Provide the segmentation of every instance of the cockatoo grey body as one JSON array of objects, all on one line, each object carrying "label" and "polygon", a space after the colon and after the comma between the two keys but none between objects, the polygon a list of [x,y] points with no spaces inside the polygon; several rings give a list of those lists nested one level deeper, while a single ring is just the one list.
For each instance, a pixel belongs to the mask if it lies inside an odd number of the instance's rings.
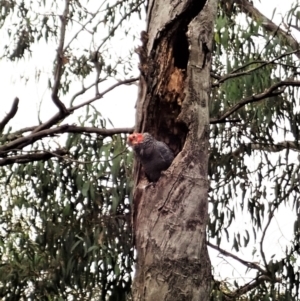
[{"label": "cockatoo grey body", "polygon": [[138,159],[141,163],[145,171],[147,177],[151,182],[155,182],[160,178],[161,172],[167,169],[171,164],[174,158],[174,154],[170,149],[164,142],[158,141],[148,133],[135,133],[128,136],[128,143],[133,149]]}]

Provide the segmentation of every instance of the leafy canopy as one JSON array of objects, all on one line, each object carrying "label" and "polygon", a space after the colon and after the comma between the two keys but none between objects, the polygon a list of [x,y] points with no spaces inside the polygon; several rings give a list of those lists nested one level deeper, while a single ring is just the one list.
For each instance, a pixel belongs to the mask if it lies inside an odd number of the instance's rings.
[{"label": "leafy canopy", "polygon": [[[106,129],[106,122],[94,103],[119,85],[134,83],[132,48],[115,47],[121,41],[134,40],[137,33],[130,24],[143,14],[143,1],[2,1],[1,3],[0,19],[1,39],[3,43],[1,58],[19,64],[23,61],[32,63],[41,50],[53,49],[53,63],[46,74],[48,89],[45,99],[55,105],[57,113],[45,119],[39,117],[39,124],[19,129],[8,125],[18,110],[19,101],[16,97],[9,114],[1,121],[0,160],[1,217],[0,228],[0,295],[3,300],[65,300],[69,298],[84,300],[124,300],[130,296],[133,255],[130,216],[132,154],[126,148],[124,135],[133,129]],[[210,151],[210,221],[208,227],[208,245],[227,261],[232,260],[237,262],[232,271],[232,278],[215,264],[212,300],[299,300],[299,238],[300,232],[299,209],[299,111],[298,89],[299,45],[289,31],[299,29],[297,22],[299,7],[294,4],[279,26],[264,16],[247,0],[232,1],[221,1],[215,27],[212,72]],[[270,229],[278,224],[277,232],[281,232],[287,219],[283,213],[288,215],[289,229],[277,250],[271,253],[267,244],[274,243],[270,237]],[[42,66],[37,65],[35,74],[40,86],[45,78]],[[111,77],[118,80],[110,86],[103,86]]]}]

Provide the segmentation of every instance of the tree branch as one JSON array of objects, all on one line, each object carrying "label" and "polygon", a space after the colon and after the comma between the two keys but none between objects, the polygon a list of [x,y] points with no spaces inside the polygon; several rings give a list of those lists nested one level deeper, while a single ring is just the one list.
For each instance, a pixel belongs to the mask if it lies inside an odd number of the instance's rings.
[{"label": "tree branch", "polygon": [[13,140],[17,137],[23,134],[24,133],[33,131],[37,126],[33,126],[29,127],[26,127],[16,131],[9,134],[7,138],[9,140]]},{"label": "tree branch", "polygon": [[81,29],[78,30],[75,34],[70,40],[64,49],[64,52],[69,48],[71,44],[78,36],[83,30],[85,30],[87,25],[92,23],[92,20],[98,15],[99,11],[103,5],[105,3],[103,2],[102,2],[99,7],[96,11],[96,12],[91,15],[91,17],[85,24],[81,25]]},{"label": "tree branch", "polygon": [[285,141],[274,144],[262,143],[248,143],[244,145],[242,145],[238,148],[232,153],[235,157],[244,152],[245,152],[246,149],[251,148],[251,150],[258,150],[270,152],[279,152],[285,149],[290,149],[295,151],[300,152],[300,145],[292,141]]},{"label": "tree branch", "polygon": [[49,159],[52,157],[60,157],[66,155],[68,152],[65,150],[61,149],[57,149],[57,150],[50,152],[41,152],[30,154],[21,155],[13,156],[7,157],[9,158],[0,159],[0,166],[3,166],[15,163],[23,164],[35,161],[39,161],[43,160],[44,161]]},{"label": "tree branch", "polygon": [[2,132],[7,123],[14,117],[17,112],[18,108],[19,100],[20,99],[16,97],[13,102],[12,106],[9,112],[0,123],[0,132]]},{"label": "tree branch", "polygon": [[267,31],[273,33],[275,33],[282,38],[285,43],[286,46],[290,47],[294,50],[296,50],[295,54],[300,60],[300,50],[299,43],[288,33],[283,30],[260,12],[260,11],[255,8],[252,3],[247,1],[248,0],[236,0],[235,2],[236,4],[241,10],[243,12],[250,17],[255,20]]},{"label": "tree branch", "polygon": [[262,235],[260,243],[260,252],[264,263],[269,275],[272,275],[272,272],[270,271],[268,263],[267,263],[263,249],[263,244],[266,234],[268,228],[274,216],[275,211],[277,208],[278,210],[281,203],[287,200],[290,194],[295,188],[295,187],[299,185],[295,184],[293,186],[289,186],[291,187],[286,191],[287,190],[283,190],[285,191],[284,195],[280,197],[278,195],[276,198],[276,202],[271,203],[274,207],[270,210],[267,223],[262,232]]},{"label": "tree branch", "polygon": [[83,94],[88,90],[92,88],[92,87],[96,85],[95,84],[98,84],[106,80],[106,78],[102,79],[100,79],[95,83],[95,82],[86,87],[85,88],[83,84],[82,87],[82,89],[74,94],[71,99],[70,102],[70,107],[74,106],[73,105],[74,100],[79,96]]},{"label": "tree branch", "polygon": [[[138,77],[134,78],[131,78],[126,80],[120,81],[108,88],[98,95],[97,95],[91,99],[76,106],[70,107],[69,110],[70,111],[72,112],[86,105],[90,104],[96,100],[102,98],[103,96],[117,87],[124,84],[129,84],[134,82],[138,80],[140,78]],[[96,83],[92,84],[95,85],[95,84]]]},{"label": "tree branch", "polygon": [[35,133],[42,130],[50,128],[50,127],[66,118],[67,116],[68,115],[72,113],[76,110],[97,100],[103,97],[103,96],[117,87],[124,84],[129,84],[138,80],[140,78],[133,78],[121,81],[120,81],[112,86],[105,90],[97,96],[96,96],[91,99],[76,106],[72,106],[67,109],[68,113],[67,115],[62,115],[60,111],[57,113],[44,123],[40,125],[35,127],[32,133]]},{"label": "tree branch", "polygon": [[58,94],[61,78],[63,71],[64,45],[65,37],[67,22],[68,22],[69,6],[69,1],[71,0],[65,0],[65,6],[63,14],[60,18],[61,19],[60,36],[59,45],[57,50],[56,61],[55,73],[54,84],[52,90],[52,99],[54,103],[58,108],[61,114],[63,115],[67,115],[69,114],[65,106],[60,100],[58,96]]},{"label": "tree branch", "polygon": [[47,129],[34,133],[24,137],[21,137],[15,140],[0,147],[0,156],[2,152],[6,153],[14,149],[20,149],[37,141],[43,138],[57,134],[62,133],[93,133],[98,134],[104,137],[111,136],[115,134],[126,133],[132,133],[134,129],[132,128],[127,128],[105,129],[93,127],[79,127],[72,125],[65,124],[54,128]]},{"label": "tree branch", "polygon": [[265,255],[263,249],[263,244],[266,233],[267,230],[271,222],[273,217],[274,217],[274,213],[276,206],[269,214],[268,221],[262,233],[262,237],[260,243],[260,250],[261,256],[263,260],[265,266],[268,270],[268,272],[270,272],[268,268],[268,266]]},{"label": "tree branch", "polygon": [[[265,281],[272,282],[274,282],[275,281],[271,278],[265,275],[257,277],[255,280],[253,280],[242,286],[235,291],[230,293],[224,292],[222,292],[226,295],[226,299],[229,300],[237,300],[235,299],[245,294],[258,286]],[[281,282],[281,279],[276,277],[275,282]]]},{"label": "tree branch", "polygon": [[263,274],[267,274],[267,271],[263,269],[257,264],[252,262],[246,261],[231,253],[209,242],[207,242],[207,245],[212,248],[218,251],[223,255],[229,257],[230,257],[236,260],[247,267],[247,268],[251,269],[255,269],[262,273]]},{"label": "tree branch", "polygon": [[[216,87],[220,85],[222,83],[230,79],[246,75],[250,75],[251,73],[260,69],[270,64],[274,63],[278,60],[284,57],[294,54],[299,51],[298,49],[283,54],[269,61],[254,61],[249,63],[234,70],[228,74],[221,77],[217,78],[217,81],[212,84],[212,87]],[[243,69],[250,65],[253,64],[262,64],[258,66],[248,70],[247,71],[239,72],[238,71]]]},{"label": "tree branch", "polygon": [[243,295],[258,286],[263,282],[265,281],[274,282],[281,282],[281,278],[276,278],[274,279],[269,276],[270,275],[269,271],[265,270],[262,268],[257,264],[253,262],[246,261],[235,255],[209,242],[207,242],[207,245],[212,248],[218,251],[223,255],[234,259],[250,269],[255,269],[263,275],[260,275],[260,276],[234,291],[229,293],[227,292],[223,292],[226,296],[225,300],[231,300]]},{"label": "tree branch", "polygon": [[212,118],[214,119],[210,119],[210,124],[223,123],[238,123],[242,121],[242,119],[238,118],[231,119],[221,120],[216,119]]},{"label": "tree branch", "polygon": [[284,92],[285,88],[288,86],[300,86],[300,81],[289,80],[285,80],[277,83],[270,87],[270,88],[266,89],[266,91],[259,94],[253,95],[245,98],[227,110],[221,117],[217,118],[212,118],[210,121],[211,124],[219,123],[226,120],[226,118],[227,118],[235,112],[247,104],[257,102],[263,99],[279,95]]},{"label": "tree branch", "polygon": [[69,125],[66,130],[65,132],[72,133],[93,133],[98,134],[102,136],[107,137],[117,134],[121,134],[124,133],[129,134],[133,132],[134,130],[134,128],[122,128],[106,129],[91,127],[83,127],[71,125]]},{"label": "tree branch", "polygon": [[145,2],[143,1],[137,1],[137,5],[131,8],[130,11],[124,14],[119,21],[115,26],[111,28],[108,34],[103,40],[100,44],[97,49],[97,52],[99,52],[101,48],[108,39],[113,35],[117,29],[123,22],[125,20],[134,12],[138,10],[138,8]]}]

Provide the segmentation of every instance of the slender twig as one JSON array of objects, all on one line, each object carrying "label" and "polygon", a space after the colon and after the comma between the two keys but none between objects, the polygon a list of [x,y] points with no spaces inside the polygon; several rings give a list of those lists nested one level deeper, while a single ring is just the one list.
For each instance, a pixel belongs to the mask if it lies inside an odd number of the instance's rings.
[{"label": "slender twig", "polygon": [[[71,107],[67,109],[68,111],[68,115],[75,111],[76,110],[97,100],[101,98],[107,93],[119,86],[125,84],[129,84],[138,80],[138,78],[131,78],[117,83],[105,90],[97,96],[91,99],[76,106]],[[63,117],[60,112],[58,112],[52,117],[47,121],[41,125],[36,127],[33,131],[33,133],[35,133],[41,130],[49,128],[53,125],[63,120],[67,116],[63,115]]]},{"label": "slender twig", "polygon": [[138,80],[139,78],[137,77],[135,78],[133,78],[121,81],[118,82],[107,89],[105,90],[97,96],[96,96],[91,99],[76,106],[70,107],[69,109],[70,111],[74,111],[86,105],[90,104],[96,100],[101,98],[106,94],[117,87],[124,84],[129,84],[134,82]]},{"label": "slender twig", "polygon": [[280,278],[276,278],[275,281],[269,277],[265,275],[257,277],[253,280],[252,280],[231,293],[226,292],[222,292],[227,296],[226,300],[237,300],[235,299],[243,295],[257,287],[262,283],[266,281],[271,282],[281,282],[281,280]]},{"label": "slender twig", "polygon": [[289,24],[289,26],[295,29],[300,32],[300,28],[298,26],[291,24]]},{"label": "slender twig", "polygon": [[223,292],[226,296],[225,300],[229,300],[234,299],[242,295],[243,295],[256,287],[260,284],[265,281],[274,282],[281,282],[281,278],[271,278],[268,270],[265,270],[262,268],[257,264],[253,262],[246,261],[235,255],[209,242],[207,242],[207,245],[212,248],[218,251],[223,255],[234,259],[247,267],[247,268],[252,269],[256,269],[261,275],[252,280],[244,285],[240,287],[236,290],[232,292],[228,293],[229,292]]},{"label": "slender twig", "polygon": [[274,217],[274,212],[276,208],[275,206],[274,209],[270,212],[268,217],[268,221],[262,233],[262,235],[260,243],[260,253],[263,260],[265,266],[268,271],[268,265],[266,259],[265,254],[263,250],[263,244],[267,230],[271,222],[273,217]]},{"label": "slender twig", "polygon": [[82,132],[89,133],[93,133],[98,134],[105,137],[110,136],[117,134],[127,133],[128,134],[133,132],[134,128],[120,128],[108,129],[92,127],[85,127],[81,126],[67,125],[66,130],[63,132],[74,133],[84,133]]},{"label": "slender twig", "polygon": [[273,85],[269,88],[265,90],[265,92],[250,96],[245,98],[230,108],[218,118],[214,118],[210,120],[211,125],[212,124],[219,123],[227,118],[235,112],[246,105],[250,103],[254,103],[259,101],[263,99],[279,95],[284,92],[287,86],[300,86],[300,81],[289,80],[285,80],[277,83]]},{"label": "slender twig", "polygon": [[91,61],[94,65],[96,72],[96,76],[94,84],[95,86],[95,95],[98,96],[99,94],[99,87],[98,83],[100,78],[100,75],[102,70],[103,64],[101,60],[102,60],[101,54],[98,52],[96,51],[91,54]]},{"label": "slender twig", "polygon": [[216,82],[212,84],[212,87],[218,86],[222,83],[230,79],[246,75],[249,75],[254,72],[268,65],[273,63],[278,60],[284,57],[294,54],[299,51],[298,49],[283,54],[269,61],[257,61],[262,64],[258,66],[248,70],[241,72],[236,72],[239,70],[243,69],[248,65],[253,64],[256,62],[251,62],[239,68],[234,70],[228,74],[219,78]]},{"label": "slender twig", "polygon": [[61,102],[58,96],[59,89],[60,85],[61,77],[63,73],[64,57],[64,44],[66,31],[66,27],[68,22],[68,16],[69,10],[70,0],[65,0],[65,6],[64,10],[63,15],[60,16],[61,21],[60,34],[59,43],[56,56],[56,62],[54,76],[54,83],[52,88],[52,92],[51,96],[54,103],[60,111],[46,122],[36,127],[33,131],[34,133],[48,128],[55,124],[69,115],[71,113],[66,109],[65,105]]},{"label": "slender twig", "polygon": [[0,123],[0,132],[2,132],[7,123],[14,117],[17,112],[18,108],[19,100],[20,99],[16,97],[13,102],[12,106],[9,112]]},{"label": "slender twig", "polygon": [[[80,108],[91,103],[100,98],[117,87],[123,84],[129,84],[135,82],[140,78],[132,78],[122,81],[120,81],[103,91],[100,95],[80,104],[76,106],[72,106],[67,110],[71,113]],[[29,131],[33,132],[24,138],[28,141],[32,138],[37,136],[31,136],[38,132],[38,129],[42,127],[38,126],[30,126],[32,127],[27,127],[14,132],[9,134],[6,140],[12,141],[11,143],[15,142],[19,145],[21,145],[23,140],[22,139],[21,143],[16,142],[25,137],[17,137]],[[64,119],[60,114],[61,113],[57,113],[43,124],[43,131],[60,121]],[[122,131],[124,130],[124,133],[130,133],[132,132],[132,128],[128,129],[119,129],[107,130],[113,132],[108,132],[107,136],[113,135],[113,133],[123,133]],[[100,134],[104,133],[102,129],[98,129],[96,133],[95,127],[91,129],[95,129],[89,132],[91,132]],[[7,149],[15,148],[10,144],[6,144],[5,147],[9,146]],[[83,132],[88,128],[84,127],[80,127]],[[76,132],[80,133],[79,126],[76,131]],[[2,147],[0,147],[0,151],[3,151]],[[42,135],[41,138],[46,137]],[[60,127],[56,128],[57,129]]]},{"label": "slender twig", "polygon": [[65,6],[64,10],[63,15],[60,16],[61,21],[60,34],[59,44],[58,46],[56,58],[55,75],[54,82],[52,90],[52,99],[55,104],[59,109],[61,114],[65,115],[69,114],[65,106],[60,100],[58,96],[58,94],[61,78],[63,71],[64,59],[63,61],[64,55],[64,44],[66,31],[66,27],[68,22],[69,6],[69,1],[71,0],[65,0]]},{"label": "slender twig", "polygon": [[290,194],[295,188],[295,187],[299,185],[292,185],[286,192],[286,189],[284,189],[285,192],[283,196],[281,197],[277,197],[276,202],[277,203],[273,203],[273,207],[274,206],[272,210],[270,210],[267,223],[264,228],[262,232],[262,235],[260,243],[260,252],[264,263],[267,270],[268,270],[270,276],[271,272],[269,270],[268,266],[263,249],[263,243],[269,226],[274,216],[275,210],[279,208],[280,204],[288,198]]},{"label": "slender twig", "polygon": [[29,154],[24,154],[15,156],[11,156],[6,158],[0,159],[0,166],[10,165],[14,163],[19,163],[24,164],[30,162],[36,161],[47,160],[51,158],[52,157],[57,157],[57,156],[61,157],[67,154],[67,150],[59,149],[52,152],[41,152]]},{"label": "slender twig", "polygon": [[[74,94],[71,99],[70,102],[70,107],[74,106],[73,105],[74,100],[79,96],[83,94],[90,89],[95,86],[96,83],[95,82],[89,85],[90,86],[84,87],[82,84],[82,89]],[[106,80],[108,78],[106,77],[104,79],[100,79],[97,81],[97,85],[98,84]]]},{"label": "slender twig", "polygon": [[138,3],[138,4],[125,14],[122,17],[117,24],[113,27],[111,29],[109,32],[109,33],[106,38],[104,38],[100,44],[97,49],[97,52],[99,52],[101,48],[108,39],[114,34],[116,30],[123,22],[125,20],[134,12],[143,4],[143,1],[139,2]]},{"label": "slender twig", "polygon": [[274,144],[268,143],[249,143],[242,145],[231,153],[235,156],[237,156],[241,153],[245,152],[245,150],[250,148],[253,150],[257,150],[269,152],[279,152],[283,150],[288,149],[295,151],[300,152],[300,145],[297,145],[295,142],[291,141],[285,141]]},{"label": "slender twig", "polygon": [[277,32],[277,35],[281,37],[284,42],[285,40],[285,45],[292,48],[294,50],[298,50],[295,54],[300,60],[300,47],[298,42],[287,32],[286,32],[280,28],[273,22],[265,16],[258,10],[256,9],[252,3],[246,0],[236,0],[235,3],[241,10],[243,12],[250,17],[255,20],[267,31],[272,33]]},{"label": "slender twig", "polygon": [[92,14],[91,17],[85,24],[81,25],[82,26],[81,29],[78,30],[75,34],[70,40],[68,44],[65,46],[64,51],[65,51],[69,48],[71,44],[78,36],[82,31],[86,29],[86,26],[92,22],[92,20],[99,14],[97,14],[101,8],[103,4],[103,2],[101,2],[100,6],[98,8],[95,13]]},{"label": "slender twig", "polygon": [[242,121],[240,118],[233,118],[235,119],[230,119],[222,120],[212,119],[210,120],[210,124],[223,123],[238,123]]},{"label": "slender twig", "polygon": [[53,154],[52,152],[48,151],[51,155],[52,153],[54,157],[55,156],[63,160],[72,162],[80,164],[87,164],[100,163],[105,162],[112,161],[123,154],[127,151],[126,147],[125,149],[116,155],[111,158],[110,158],[106,160],[96,160],[88,161],[76,160],[69,157],[64,156],[64,155]]},{"label": "slender twig", "polygon": [[[83,94],[88,90],[102,82],[108,79],[109,77],[109,75],[107,75],[103,78],[99,78],[99,76],[97,76],[98,80],[97,80],[93,83],[86,87],[82,86],[82,89],[73,95],[70,101],[70,107],[74,106],[73,105],[74,100],[79,96]],[[118,64],[118,62],[117,61],[116,63],[112,68],[114,71]],[[98,96],[102,94],[103,97],[104,93],[102,93],[96,92],[96,96],[97,94]],[[128,84],[125,79],[125,83],[123,84]],[[123,82],[122,80],[121,82]],[[98,74],[98,71],[97,72]],[[70,108],[69,109],[70,111]]]},{"label": "slender twig", "polygon": [[251,269],[255,269],[262,273],[263,274],[267,274],[267,271],[263,269],[257,264],[253,262],[246,261],[231,253],[209,242],[207,242],[207,245],[212,248],[218,251],[223,255],[230,257],[236,260],[247,267],[247,268]]},{"label": "slender twig", "polygon": [[[267,62],[263,60],[254,60],[256,61],[251,61],[235,69],[228,74],[232,74],[240,72],[240,70],[242,70],[254,64],[263,64]],[[220,78],[222,78],[221,76]]]},{"label": "slender twig", "polygon": [[11,149],[15,149],[22,148],[35,142],[36,141],[46,137],[51,136],[62,133],[82,133],[84,132],[89,133],[93,133],[101,135],[105,137],[115,135],[113,134],[128,133],[132,133],[134,129],[132,128],[127,128],[105,129],[93,127],[78,127],[73,125],[63,124],[65,125],[58,126],[54,128],[42,130],[43,131],[36,132],[24,137],[21,137],[15,140],[0,147],[0,153],[3,152],[11,151]]},{"label": "slender twig", "polygon": [[37,126],[33,126],[29,127],[26,127],[16,131],[9,134],[9,136],[18,136],[23,134],[24,133],[33,131]]}]

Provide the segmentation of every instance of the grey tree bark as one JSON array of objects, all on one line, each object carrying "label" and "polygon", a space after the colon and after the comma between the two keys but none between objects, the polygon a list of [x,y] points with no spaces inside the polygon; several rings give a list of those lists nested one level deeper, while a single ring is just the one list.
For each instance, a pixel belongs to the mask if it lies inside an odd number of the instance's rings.
[{"label": "grey tree bark", "polygon": [[137,253],[136,273],[133,288],[133,297],[135,301],[185,300],[209,300],[211,288],[211,267],[206,244],[206,228],[208,220],[208,179],[207,175],[208,163],[209,116],[208,105],[210,90],[210,75],[213,29],[217,8],[217,0],[191,0],[187,1],[159,0],[151,0],[148,9],[148,30],[142,33],[143,45],[139,48],[141,77],[139,98],[137,103],[136,132],[149,132],[159,140],[165,141],[172,149],[176,156],[170,168],[164,172],[156,184],[149,185],[141,168],[137,163],[135,168],[136,182],[134,197],[133,219],[135,242]]}]

